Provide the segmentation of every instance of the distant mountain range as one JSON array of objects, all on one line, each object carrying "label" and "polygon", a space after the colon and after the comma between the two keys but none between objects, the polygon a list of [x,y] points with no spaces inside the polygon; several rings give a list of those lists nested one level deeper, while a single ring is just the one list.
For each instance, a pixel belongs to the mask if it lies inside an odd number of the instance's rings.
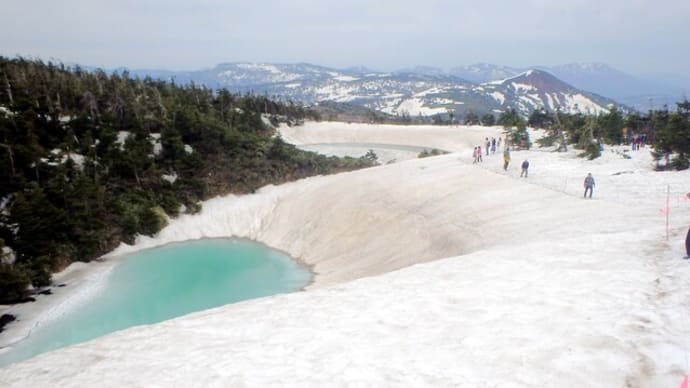
[{"label": "distant mountain range", "polygon": [[[664,105],[671,107],[685,98],[690,89],[690,80],[682,77],[658,75],[638,76],[630,75],[605,64],[595,63],[578,63],[550,67],[538,66],[534,67],[548,72],[560,79],[580,89],[590,91],[613,99],[620,103],[634,108],[641,111],[646,111],[651,108],[657,109]],[[478,64],[469,66],[453,68],[449,73],[474,82],[486,82],[501,78],[511,77],[530,69],[513,68],[488,64]]]},{"label": "distant mountain range", "polygon": [[[241,93],[250,92],[315,104],[327,101],[360,105],[373,110],[394,115],[426,116],[452,113],[459,117],[471,112],[479,114],[498,113],[513,108],[525,116],[537,109],[595,113],[604,112],[613,104],[627,110],[631,107],[641,110],[649,109],[649,98],[656,99],[658,106],[669,90],[651,81],[642,80],[601,64],[582,64],[524,69],[484,64],[453,68],[448,71],[432,67],[416,67],[393,72],[384,72],[358,67],[340,70],[311,64],[225,63],[210,69],[196,71],[130,70],[134,75],[173,80],[177,83],[193,83],[211,88],[224,88]],[[682,98],[681,94],[667,103],[672,104]]]}]

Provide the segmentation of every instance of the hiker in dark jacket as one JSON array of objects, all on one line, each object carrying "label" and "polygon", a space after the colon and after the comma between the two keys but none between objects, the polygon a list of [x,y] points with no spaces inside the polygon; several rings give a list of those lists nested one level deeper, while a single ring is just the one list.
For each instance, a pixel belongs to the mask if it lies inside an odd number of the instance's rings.
[{"label": "hiker in dark jacket", "polygon": [[690,227],[686,236],[685,246],[686,250],[686,254],[685,258],[688,259],[690,259]]},{"label": "hiker in dark jacket", "polygon": [[584,189],[585,187],[584,196],[586,199],[587,195],[588,190],[589,192],[589,198],[593,197],[592,196],[593,188],[595,186],[595,182],[593,177],[591,173],[588,173],[588,174],[584,181]]},{"label": "hiker in dark jacket", "polygon": [[524,160],[522,163],[521,168],[521,173],[520,177],[526,177],[528,176],[528,172],[529,164],[528,160]]}]

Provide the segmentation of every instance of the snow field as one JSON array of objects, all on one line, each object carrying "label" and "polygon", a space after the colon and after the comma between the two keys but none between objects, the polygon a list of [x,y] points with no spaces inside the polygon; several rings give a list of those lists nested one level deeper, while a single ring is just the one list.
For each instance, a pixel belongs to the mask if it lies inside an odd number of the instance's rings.
[{"label": "snow field", "polygon": [[[288,386],[645,387],[677,386],[688,371],[687,358],[690,351],[690,262],[679,259],[690,218],[690,202],[680,199],[690,189],[688,172],[652,173],[649,153],[645,150],[621,157],[622,148],[606,149],[602,158],[590,162],[576,157],[575,152],[557,153],[539,149],[513,152],[510,170],[503,172],[500,151],[473,166],[470,150],[484,138],[502,136],[499,128],[399,127],[315,123],[283,130],[283,138],[296,144],[355,142],[422,146],[450,150],[453,154],[403,162],[345,174],[311,178],[281,186],[263,188],[256,195],[210,199],[200,215],[180,217],[153,239],[140,239],[134,247],[121,246],[113,255],[189,238],[232,236],[251,238],[283,251],[311,266],[317,277],[307,291],[229,305],[149,326],[133,328],[0,369],[2,386]],[[597,182],[592,200],[582,199],[582,179],[591,171]],[[671,186],[669,241],[665,240],[665,198]],[[519,163],[526,158],[530,160],[530,178],[519,178]]]}]

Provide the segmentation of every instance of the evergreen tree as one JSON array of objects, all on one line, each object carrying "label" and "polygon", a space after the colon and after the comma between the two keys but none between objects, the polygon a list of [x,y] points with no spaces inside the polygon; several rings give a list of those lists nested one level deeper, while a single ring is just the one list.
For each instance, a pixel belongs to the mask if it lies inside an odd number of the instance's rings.
[{"label": "evergreen tree", "polygon": [[624,123],[624,119],[620,111],[614,106],[608,113],[600,115],[597,121],[597,125],[601,130],[602,137],[610,144],[621,144],[624,138],[623,129],[625,125]]},{"label": "evergreen tree", "polygon": [[481,118],[481,125],[486,126],[493,126],[496,124],[496,120],[495,116],[491,113],[485,113]]},{"label": "evergreen tree", "polygon": [[601,155],[601,146],[595,135],[596,119],[593,117],[589,117],[585,125],[582,129],[583,134],[580,137],[580,143],[578,144],[579,148],[584,150],[579,156],[586,157],[590,160],[597,158]]},{"label": "evergreen tree", "polygon": [[652,127],[655,134],[653,145],[655,150],[654,155],[657,161],[664,159],[666,168],[670,167],[681,170],[686,169],[690,167],[690,103],[686,100],[677,104],[677,111],[670,113],[666,110],[660,110],[652,113]]},{"label": "evergreen tree", "polygon": [[548,112],[543,109],[539,109],[533,111],[528,118],[527,125],[534,128],[547,129],[554,125],[554,117]]},{"label": "evergreen tree", "polygon": [[475,113],[471,111],[470,111],[465,114],[464,120],[464,124],[467,125],[479,125],[480,123],[479,116]]},{"label": "evergreen tree", "polygon": [[508,143],[512,149],[530,149],[531,144],[525,121],[514,109],[510,109],[501,114],[498,120],[498,124],[503,126],[506,137],[507,145]]}]

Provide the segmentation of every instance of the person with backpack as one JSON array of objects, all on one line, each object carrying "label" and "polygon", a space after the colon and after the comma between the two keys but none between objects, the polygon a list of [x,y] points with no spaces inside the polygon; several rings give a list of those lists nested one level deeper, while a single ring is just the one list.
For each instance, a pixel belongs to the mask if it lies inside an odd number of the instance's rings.
[{"label": "person with backpack", "polygon": [[588,174],[584,181],[584,189],[585,187],[584,195],[585,199],[587,196],[588,190],[589,192],[589,198],[592,198],[593,188],[595,186],[595,182],[593,177],[591,173],[588,173]]},{"label": "person with backpack", "polygon": [[523,177],[524,174],[525,179],[528,175],[529,162],[526,158],[522,163],[521,168],[521,173],[520,177]]}]

